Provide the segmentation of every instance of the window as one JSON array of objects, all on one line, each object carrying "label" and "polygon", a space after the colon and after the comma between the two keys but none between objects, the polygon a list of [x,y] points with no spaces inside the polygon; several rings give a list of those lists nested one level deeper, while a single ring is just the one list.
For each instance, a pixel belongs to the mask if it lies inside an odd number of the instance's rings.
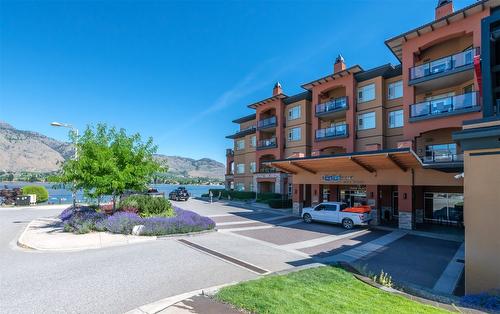
[{"label": "window", "polygon": [[245,172],[245,165],[243,164],[238,164],[237,167],[237,174],[244,174]]},{"label": "window", "polygon": [[288,183],[288,197],[291,198],[293,194],[293,185],[292,183]]},{"label": "window", "polygon": [[463,207],[464,201],[463,194],[459,193],[446,193],[426,192],[424,195],[424,210],[425,212],[424,217],[426,221],[436,222],[439,223],[448,222],[463,223]]},{"label": "window", "polygon": [[251,173],[255,173],[256,171],[256,162],[250,162],[250,169]]},{"label": "window", "polygon": [[244,150],[245,148],[245,141],[243,140],[238,140],[236,143],[236,150]]},{"label": "window", "polygon": [[454,143],[447,144],[440,144],[430,145],[426,146],[426,151],[424,159],[425,162],[449,162],[456,161],[457,157],[457,145]]},{"label": "window", "polygon": [[255,135],[251,137],[251,147],[256,147],[256,137]]},{"label": "window", "polygon": [[463,88],[464,94],[470,93],[474,91],[474,85],[472,84],[467,86],[466,86]]},{"label": "window", "polygon": [[399,98],[403,96],[403,83],[402,81],[398,81],[396,82],[390,83],[388,87],[388,99],[394,99]]},{"label": "window", "polygon": [[244,191],[245,189],[244,184],[242,183],[236,183],[235,186],[235,190],[238,191]]},{"label": "window", "polygon": [[254,192],[254,186],[251,182],[249,186],[249,191]]},{"label": "window", "polygon": [[403,110],[397,110],[389,112],[389,128],[394,128],[403,127],[404,123],[404,119]]},{"label": "window", "polygon": [[295,127],[297,128],[293,128],[289,129],[288,136],[288,140],[291,141],[297,141],[301,140],[301,128],[299,127]]},{"label": "window", "polygon": [[358,129],[361,130],[372,129],[376,127],[376,117],[375,112],[370,112],[358,115]]},{"label": "window", "polygon": [[299,106],[298,106],[291,108],[288,112],[288,120],[292,120],[299,119],[301,116],[301,107]]},{"label": "window", "polygon": [[368,85],[358,88],[358,102],[365,102],[370,101],[375,99],[375,84],[372,84]]}]

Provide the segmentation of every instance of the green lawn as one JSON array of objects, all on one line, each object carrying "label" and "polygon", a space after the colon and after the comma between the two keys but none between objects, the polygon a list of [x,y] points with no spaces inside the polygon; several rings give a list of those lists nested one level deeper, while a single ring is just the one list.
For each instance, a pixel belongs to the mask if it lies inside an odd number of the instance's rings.
[{"label": "green lawn", "polygon": [[279,276],[270,276],[224,288],[216,295],[217,299],[223,302],[230,303],[236,307],[257,313],[340,313],[450,313],[444,310],[414,302],[403,297],[381,291],[358,280],[351,274],[339,268],[333,267],[319,267]]}]

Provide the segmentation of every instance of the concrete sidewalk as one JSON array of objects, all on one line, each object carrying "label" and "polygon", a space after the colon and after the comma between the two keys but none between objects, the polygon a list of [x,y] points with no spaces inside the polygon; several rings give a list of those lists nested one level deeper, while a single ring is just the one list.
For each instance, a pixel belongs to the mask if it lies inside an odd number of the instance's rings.
[{"label": "concrete sidewalk", "polygon": [[18,240],[18,245],[25,248],[43,251],[73,251],[104,248],[106,247],[117,246],[150,241],[154,241],[158,237],[124,235],[108,233],[109,232],[93,232],[86,234],[76,234],[64,232],[61,220],[53,218],[40,218],[30,222]]}]

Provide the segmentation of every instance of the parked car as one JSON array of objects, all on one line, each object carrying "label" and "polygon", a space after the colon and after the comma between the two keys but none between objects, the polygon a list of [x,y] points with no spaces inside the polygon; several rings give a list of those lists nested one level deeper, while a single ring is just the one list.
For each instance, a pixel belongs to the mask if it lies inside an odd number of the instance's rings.
[{"label": "parked car", "polygon": [[303,219],[306,223],[310,223],[314,221],[320,221],[334,223],[341,223],[345,229],[351,229],[357,225],[367,225],[371,219],[370,213],[371,209],[369,206],[349,207],[344,203],[340,202],[325,202],[313,207],[308,207],[303,209],[302,214]]},{"label": "parked car", "polygon": [[178,187],[178,188],[169,193],[169,198],[170,200],[181,201],[186,201],[189,199],[190,195],[186,188],[184,187]]}]

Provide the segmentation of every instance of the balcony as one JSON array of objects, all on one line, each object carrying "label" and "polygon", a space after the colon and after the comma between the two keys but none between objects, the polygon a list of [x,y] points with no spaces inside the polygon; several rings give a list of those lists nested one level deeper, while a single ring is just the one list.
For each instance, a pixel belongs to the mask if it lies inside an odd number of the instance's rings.
[{"label": "balcony", "polygon": [[456,152],[448,151],[431,151],[433,152],[428,152],[426,156],[421,157],[424,164],[423,167],[427,169],[432,169],[450,173],[461,172],[463,171],[463,154],[457,154]]},{"label": "balcony", "polygon": [[474,112],[481,111],[478,98],[479,94],[476,92],[472,92],[455,96],[445,97],[416,104],[410,105],[410,116],[409,121],[412,122],[429,119],[444,117],[452,115]]},{"label": "balcony", "polygon": [[226,138],[233,139],[237,139],[256,132],[256,127],[257,126],[253,125],[248,127],[247,128],[241,129],[237,131],[233,134],[228,136],[226,136]]},{"label": "balcony", "polygon": [[348,108],[348,101],[347,97],[340,97],[331,100],[327,102],[318,104],[316,106],[316,112],[315,110],[316,117],[325,118],[336,118],[341,116],[345,114],[345,112]]},{"label": "balcony", "polygon": [[271,148],[276,148],[277,146],[277,142],[275,137],[273,137],[273,138],[261,140],[258,141],[257,148],[259,150]]},{"label": "balcony", "polygon": [[458,85],[474,78],[474,74],[473,70],[474,66],[474,57],[479,55],[479,48],[472,48],[465,51],[435,60],[409,69],[409,80],[408,85],[417,87],[417,93],[419,93],[431,91]]},{"label": "balcony", "polygon": [[276,116],[272,116],[270,117],[265,119],[259,120],[257,125],[257,129],[260,130],[271,128],[273,128],[277,126],[277,121]]},{"label": "balcony", "polygon": [[342,124],[344,125],[340,125],[332,127],[321,129],[316,130],[316,132],[315,137],[316,141],[321,141],[334,139],[339,138],[344,138],[348,136],[348,128],[347,124]]}]

